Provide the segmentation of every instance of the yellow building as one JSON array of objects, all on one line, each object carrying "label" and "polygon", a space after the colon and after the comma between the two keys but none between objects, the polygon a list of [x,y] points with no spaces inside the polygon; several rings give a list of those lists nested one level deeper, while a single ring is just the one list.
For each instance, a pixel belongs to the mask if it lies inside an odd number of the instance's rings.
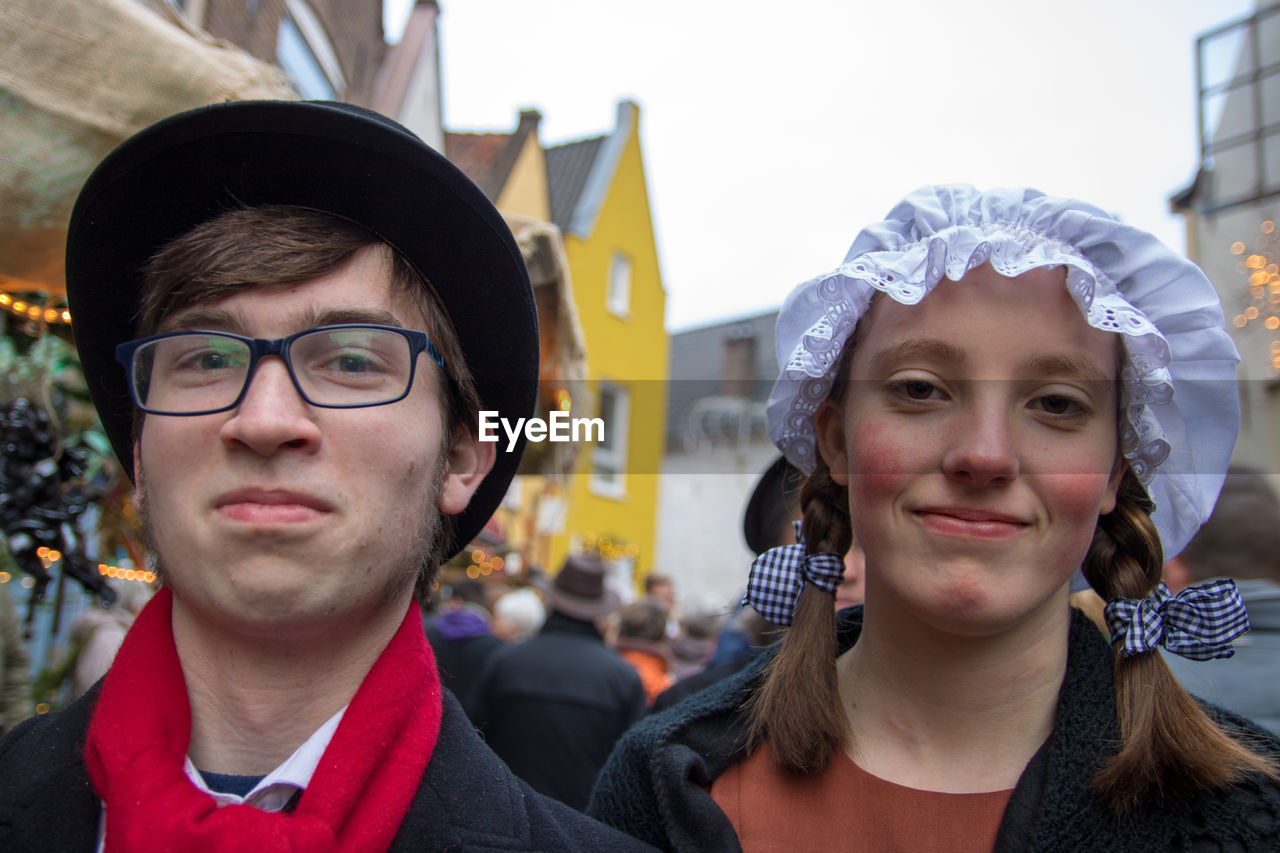
[{"label": "yellow building", "polygon": [[[516,535],[530,564],[554,572],[571,552],[596,550],[613,564],[618,581],[636,583],[655,566],[658,473],[664,449],[668,339],[665,327],[665,293],[661,279],[639,135],[639,107],[629,100],[618,104],[616,125],[610,133],[543,149],[537,140],[538,113],[526,110],[513,134],[446,134],[446,154],[480,185],[502,212],[552,222],[562,235],[573,309],[567,330],[585,343],[587,381],[560,398],[574,418],[600,418],[604,423],[604,440],[578,443],[567,474],[552,474],[524,484],[514,500],[526,530]],[[551,395],[544,381],[544,407]]]},{"label": "yellow building", "polygon": [[546,152],[552,220],[562,231],[588,356],[592,414],[605,420],[606,441],[581,452],[576,475],[570,479],[565,531],[556,540],[549,560],[554,567],[578,547],[600,547],[621,557],[625,572],[629,560],[637,578],[654,568],[658,475],[664,448],[668,338],[665,328],[665,294],[659,268],[639,134],[639,107],[632,101],[618,104],[616,126],[609,134],[549,148]]}]

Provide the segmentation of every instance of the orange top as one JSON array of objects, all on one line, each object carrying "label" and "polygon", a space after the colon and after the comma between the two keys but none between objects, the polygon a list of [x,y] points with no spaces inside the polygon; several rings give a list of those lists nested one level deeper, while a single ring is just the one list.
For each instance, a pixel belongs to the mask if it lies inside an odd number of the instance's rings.
[{"label": "orange top", "polygon": [[737,763],[713,782],[711,795],[733,824],[745,853],[808,851],[850,849],[920,853],[988,853],[993,849],[1001,820],[1012,790],[970,794],[940,793],[909,788],[875,777],[858,766],[841,751],[820,775],[809,777],[796,776],[776,768],[767,742],[746,759]]},{"label": "orange top", "polygon": [[666,659],[657,654],[636,649],[619,649],[619,653],[639,674],[646,696],[647,703],[651,705],[657,696],[672,684],[672,678],[668,672]]}]

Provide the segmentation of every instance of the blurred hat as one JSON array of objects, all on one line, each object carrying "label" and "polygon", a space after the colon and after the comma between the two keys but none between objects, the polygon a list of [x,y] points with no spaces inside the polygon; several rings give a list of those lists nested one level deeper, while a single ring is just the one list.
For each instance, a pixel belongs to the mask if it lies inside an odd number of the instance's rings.
[{"label": "blurred hat", "polygon": [[783,456],[779,455],[759,477],[746,507],[743,518],[743,533],[748,546],[757,555],[773,547],[791,543],[778,541],[779,532],[785,522],[790,521],[792,509],[798,505],[800,487],[803,481],[802,473]]},{"label": "blurred hat", "polygon": [[[399,252],[426,279],[452,324],[483,408],[513,419],[533,413],[540,358],[535,303],[524,260],[504,220],[487,198],[460,170],[407,129],[372,110],[337,102],[241,101],[206,106],[166,118],[127,139],[100,163],[84,184],[70,220],[67,250],[67,296],[74,319],[73,332],[92,399],[117,456],[132,477],[132,405],[124,370],[115,360],[115,346],[135,337],[142,265],[162,246],[216,215],[240,206],[289,205],[327,212],[359,225]],[[451,555],[477,535],[503,498],[523,452],[524,435],[510,453],[499,445],[494,466],[462,513],[455,517]],[[494,329],[502,330],[502,346],[494,346]]]},{"label": "blurred hat", "polygon": [[572,556],[567,558],[563,566],[544,593],[550,610],[558,611],[574,618],[591,621],[617,611],[622,605],[620,596],[605,585],[607,570],[599,559],[583,556]]}]

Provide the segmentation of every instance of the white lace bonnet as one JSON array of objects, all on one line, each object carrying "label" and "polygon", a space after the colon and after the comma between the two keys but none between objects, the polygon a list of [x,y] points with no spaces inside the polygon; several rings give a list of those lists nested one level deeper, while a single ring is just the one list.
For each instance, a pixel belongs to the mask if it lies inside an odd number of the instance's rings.
[{"label": "white lace bonnet", "polygon": [[1091,326],[1123,335],[1126,360],[1122,373],[1120,450],[1156,505],[1154,516],[1167,559],[1178,553],[1210,514],[1222,484],[1239,427],[1240,411],[1235,368],[1240,356],[1225,328],[1221,306],[1213,286],[1197,266],[1172,251],[1149,233],[1121,223],[1101,209],[1077,200],[1053,198],[1033,190],[998,190],[982,193],[969,186],[941,186],[919,189],[898,204],[883,221],[861,230],[839,268],[796,287],[780,308],[776,336],[780,374],[768,401],[767,422],[770,437],[792,463],[808,474],[815,465],[814,413],[829,393],[844,345],[877,290],[905,305],[918,304],[943,277],[955,281],[986,261],[1003,276],[1013,277],[1039,267],[1065,266],[1069,292]]}]

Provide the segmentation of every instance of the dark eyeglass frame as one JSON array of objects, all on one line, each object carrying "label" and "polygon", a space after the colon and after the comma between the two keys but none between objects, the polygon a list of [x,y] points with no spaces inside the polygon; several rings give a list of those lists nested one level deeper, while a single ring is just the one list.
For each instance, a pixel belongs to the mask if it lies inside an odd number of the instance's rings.
[{"label": "dark eyeglass frame", "polygon": [[[147,414],[182,417],[220,413],[238,407],[246,394],[261,360],[269,356],[279,357],[284,363],[292,383],[302,399],[310,405],[322,408],[344,409],[373,407],[391,404],[404,399],[412,388],[416,373],[418,355],[425,352],[437,365],[444,367],[443,357],[424,331],[371,323],[319,325],[281,338],[259,339],[220,330],[189,329],[159,334],[124,342],[116,346],[116,359],[125,369],[131,396],[138,409]],[[374,403],[356,403],[334,404],[317,402],[310,398],[298,380],[290,355],[292,345],[295,340],[318,332],[367,329],[397,333],[408,341],[410,348],[409,377],[403,392],[395,398]],[[189,412],[175,412],[152,409],[143,404],[137,391],[133,360],[138,350],[151,343],[164,339],[192,334],[215,335],[236,340],[248,345],[250,357],[243,386],[233,402],[219,408]]]}]

